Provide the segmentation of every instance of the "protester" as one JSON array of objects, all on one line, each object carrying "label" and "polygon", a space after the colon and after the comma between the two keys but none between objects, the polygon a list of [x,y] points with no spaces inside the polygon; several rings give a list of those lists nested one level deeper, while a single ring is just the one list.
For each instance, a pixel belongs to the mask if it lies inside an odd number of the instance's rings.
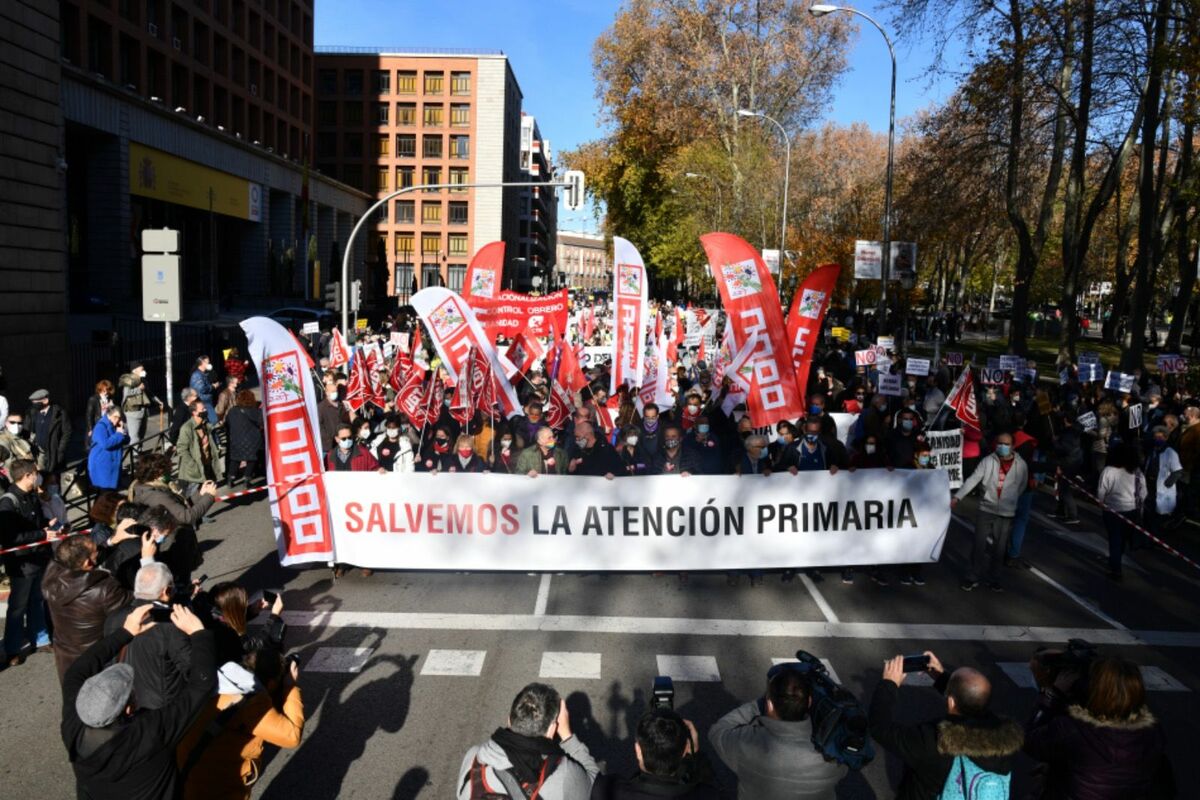
[{"label": "protester", "polygon": [[94,393],[88,399],[85,409],[85,429],[87,436],[84,447],[90,447],[95,426],[102,418],[106,416],[110,408],[116,406],[115,389],[111,381],[104,379],[96,383]]},{"label": "protester", "polygon": [[535,796],[544,800],[572,800],[589,797],[593,783],[600,771],[585,745],[573,734],[566,704],[554,687],[539,683],[531,683],[518,692],[511,705],[507,727],[498,728],[487,741],[468,750],[461,763],[456,788],[458,800],[469,800],[491,793],[517,798]]},{"label": "protester", "polygon": [[475,453],[471,436],[467,434],[460,434],[456,440],[454,452],[447,462],[446,471],[461,473],[480,473],[488,471],[486,462]]},{"label": "protester", "polygon": [[40,388],[29,396],[31,406],[25,417],[26,430],[30,432],[32,442],[36,445],[37,468],[42,474],[48,488],[52,486],[57,487],[59,482],[59,475],[65,470],[67,462],[67,452],[72,430],[68,415],[61,406],[51,403],[49,392]]},{"label": "protester", "polygon": [[264,418],[257,399],[251,390],[242,389],[237,393],[236,404],[228,412],[225,418],[227,433],[227,462],[225,473],[231,488],[242,480],[248,488],[264,464]]},{"label": "protester", "polygon": [[[60,684],[69,667],[84,651],[104,637],[104,621],[109,615],[129,602],[130,594],[112,575],[98,568],[97,548],[89,537],[77,536],[60,541],[54,548],[54,555],[44,574],[42,589],[54,629],[54,653]],[[153,559],[154,547],[148,543],[149,558]]]},{"label": "protester", "polygon": [[1164,425],[1156,425],[1151,430],[1151,448],[1146,458],[1144,471],[1147,493],[1143,506],[1144,514],[1144,526],[1153,534],[1161,537],[1164,533],[1167,522],[1174,513],[1177,506],[1176,485],[1185,472],[1177,453],[1167,445],[1168,430]]},{"label": "protester", "polygon": [[999,716],[989,709],[993,687],[984,675],[968,666],[949,671],[932,652],[925,651],[929,661],[926,670],[934,682],[934,690],[945,697],[945,716],[915,724],[903,724],[895,720],[900,687],[905,681],[904,656],[897,656],[885,662],[882,679],[876,686],[868,711],[870,735],[880,747],[898,757],[904,763],[904,773],[895,796],[899,800],[936,800],[962,780],[969,788],[981,773],[995,775],[1007,786],[1013,767],[1014,757],[1021,749],[1024,739],[1022,729],[1017,723]]},{"label": "protester", "polygon": [[509,428],[505,427],[496,436],[499,444],[489,458],[489,465],[492,472],[507,474],[516,474],[517,470],[518,453],[514,447],[514,435]]},{"label": "protester", "polygon": [[23,425],[23,418],[20,413],[10,411],[5,417],[6,421],[4,430],[0,432],[0,447],[5,451],[6,455],[0,462],[5,471],[11,473],[11,466],[14,461],[27,459],[35,460],[33,445]]},{"label": "protester", "polygon": [[566,451],[562,448],[556,446],[556,435],[548,426],[537,429],[535,443],[521,451],[516,464],[517,472],[533,478],[539,475],[551,474],[564,475],[567,471],[568,463]]},{"label": "protester", "polygon": [[712,430],[711,419],[707,414],[701,413],[697,418],[689,435],[684,438],[684,449],[690,452],[692,470],[695,474],[710,475],[718,475],[726,473],[721,444]]},{"label": "protester", "polygon": [[826,760],[812,743],[813,723],[810,714],[812,703],[812,688],[806,676],[796,670],[781,669],[768,681],[764,698],[743,704],[718,720],[709,731],[709,740],[718,756],[738,778],[738,798],[745,800],[784,798],[824,799],[834,797],[834,788],[848,772],[847,767]]},{"label": "protester", "polygon": [[[44,546],[3,554],[3,565],[10,582],[10,591],[7,603],[3,643],[8,667],[24,664],[26,644],[40,650],[50,646],[46,607],[42,591],[42,582],[50,557],[49,548]],[[53,522],[45,519],[36,493],[42,479],[33,460],[20,459],[13,462],[8,470],[11,484],[0,498],[0,548],[6,549],[47,539]]]},{"label": "protester", "polygon": [[694,724],[670,709],[655,708],[645,712],[637,723],[634,746],[638,767],[638,772],[628,777],[600,775],[593,784],[590,797],[594,800],[648,800],[659,797],[682,798],[686,800],[715,800],[721,796],[708,779],[709,767],[699,749],[699,738]]},{"label": "protester", "polygon": [[370,448],[382,469],[399,473],[410,473],[415,471],[415,456],[411,440],[404,434],[402,417],[392,414],[385,418],[384,429],[371,443]]},{"label": "protester", "polygon": [[90,433],[90,447],[88,455],[88,477],[94,489],[101,490],[116,490],[121,482],[121,465],[124,448],[131,440],[125,430],[121,410],[115,405],[110,405]]},{"label": "protester", "polygon": [[268,621],[257,635],[277,649],[282,651],[287,628],[281,616],[284,608],[282,595],[278,594],[269,602],[263,592],[251,597],[243,586],[233,581],[218,583],[204,594],[198,595],[194,602],[197,607],[209,609],[205,622],[215,635],[217,660],[221,663],[239,660],[247,645],[252,643],[249,636],[249,622],[264,611],[269,611]]},{"label": "protester", "polygon": [[216,381],[211,378],[212,365],[208,355],[201,355],[196,360],[189,381],[189,387],[197,393],[197,398],[204,405],[206,422],[210,425],[217,425],[214,395],[214,391],[221,386],[220,381]]},{"label": "protester", "polygon": [[76,776],[77,796],[102,800],[158,800],[175,797],[179,790],[175,748],[216,686],[213,641],[195,614],[178,604],[171,609],[171,623],[189,637],[192,650],[192,664],[186,687],[170,704],[155,710],[134,710],[131,694],[135,681],[134,667],[127,663],[110,664],[135,638],[152,628],[149,619],[150,606],[141,606],[129,614],[123,627],[91,647],[76,660],[64,677],[61,734]]},{"label": "protester", "polygon": [[193,420],[192,404],[198,400],[199,396],[195,389],[189,386],[180,391],[180,404],[172,411],[171,422],[167,432],[168,441],[172,446],[176,445],[180,431],[184,425]]},{"label": "protester", "polygon": [[768,458],[767,442],[766,437],[753,433],[744,440],[745,450],[735,470],[735,474],[741,476],[759,474],[765,476],[771,475]]},{"label": "protester", "polygon": [[1103,507],[1103,519],[1109,542],[1108,567],[1108,577],[1116,581],[1122,580],[1123,572],[1122,565],[1125,548],[1135,541],[1134,537],[1139,535],[1130,524],[1140,524],[1142,509],[1147,496],[1146,479],[1139,467],[1136,447],[1130,443],[1121,443],[1111,453],[1111,465],[1105,467],[1101,474],[1097,491],[1097,499]]},{"label": "protester", "polygon": [[574,457],[568,462],[568,473],[576,475],[601,476],[611,480],[623,473],[624,467],[620,458],[611,446],[603,440],[598,438],[593,424],[589,422],[580,422],[575,425],[574,435],[575,441]]},{"label": "protester", "polygon": [[331,472],[343,471],[362,472],[374,471],[385,472],[366,446],[355,440],[352,427],[348,424],[340,424],[336,430],[335,443],[335,448],[325,454],[325,470]]},{"label": "protester", "polygon": [[618,433],[619,444],[617,452],[623,466],[623,475],[627,477],[635,477],[649,474],[649,464],[645,461],[639,446],[641,428],[633,426],[627,426]]},{"label": "protester", "polygon": [[335,446],[334,442],[339,426],[350,421],[342,402],[342,391],[334,374],[326,373],[324,381],[324,394],[317,406],[318,420],[322,450],[327,452]]},{"label": "protester", "polygon": [[150,395],[146,386],[146,370],[143,362],[136,360],[130,363],[128,372],[120,376],[118,383],[122,391],[120,406],[125,418],[131,445],[137,451],[144,436],[147,409],[153,404],[162,405],[160,401]]},{"label": "protester", "polygon": [[654,456],[650,465],[650,473],[657,475],[674,475],[689,476],[696,472],[697,463],[691,451],[683,447],[683,431],[681,426],[673,423],[663,426],[663,437],[660,450]]},{"label": "protester", "polygon": [[955,493],[951,501],[951,509],[955,508],[960,500],[970,494],[978,487],[982,488],[968,569],[959,587],[964,591],[971,591],[979,586],[981,581],[987,579],[989,588],[996,592],[1003,591],[1000,576],[1019,496],[1028,488],[1029,472],[1024,460],[1013,450],[1012,434],[1002,433],[996,436],[994,452],[982,460],[976,470]]},{"label": "protester", "polygon": [[176,446],[179,461],[178,480],[186,496],[192,496],[206,483],[220,483],[224,476],[224,464],[219,445],[213,435],[212,423],[208,422],[205,403],[198,400],[191,404],[192,419],[181,426]]}]

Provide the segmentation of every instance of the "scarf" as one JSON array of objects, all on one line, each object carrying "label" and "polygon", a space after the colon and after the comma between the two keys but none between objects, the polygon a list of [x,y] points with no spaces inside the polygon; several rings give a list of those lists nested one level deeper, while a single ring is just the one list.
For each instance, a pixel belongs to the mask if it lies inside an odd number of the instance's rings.
[{"label": "scarf", "polygon": [[544,761],[548,758],[555,759],[547,767],[545,778],[549,776],[564,755],[559,744],[545,737],[530,737],[518,734],[507,728],[498,728],[491,738],[505,753],[512,764],[512,773],[520,783],[534,785],[538,783]]}]

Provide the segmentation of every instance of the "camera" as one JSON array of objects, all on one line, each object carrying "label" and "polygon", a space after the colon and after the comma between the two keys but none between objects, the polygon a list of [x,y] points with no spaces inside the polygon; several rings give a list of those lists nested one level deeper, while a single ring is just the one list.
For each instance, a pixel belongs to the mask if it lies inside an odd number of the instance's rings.
[{"label": "camera", "polygon": [[811,705],[809,714],[812,724],[812,744],[827,759],[857,770],[871,762],[875,754],[874,746],[868,735],[867,715],[857,698],[832,680],[825,665],[816,657],[806,651],[797,650],[795,662],[787,662],[774,666],[768,673],[768,683],[783,671],[797,671],[806,679],[810,688]]},{"label": "camera", "polygon": [[903,673],[909,673],[922,672],[927,670],[931,662],[930,656],[923,654],[903,656]]},{"label": "camera", "polygon": [[158,623],[167,623],[171,621],[171,604],[156,601],[151,604],[151,609],[148,616],[151,621]]},{"label": "camera", "polygon": [[656,676],[654,680],[650,701],[650,707],[654,709],[662,709],[673,710],[674,706],[674,690],[672,678],[668,676]]},{"label": "camera", "polygon": [[[1086,700],[1088,675],[1092,664],[1098,656],[1098,651],[1095,645],[1082,639],[1069,639],[1065,649],[1039,649],[1032,658],[1036,663],[1035,675],[1041,688],[1061,694],[1068,703],[1081,703]],[[1059,680],[1067,675],[1071,685],[1064,688]]]}]

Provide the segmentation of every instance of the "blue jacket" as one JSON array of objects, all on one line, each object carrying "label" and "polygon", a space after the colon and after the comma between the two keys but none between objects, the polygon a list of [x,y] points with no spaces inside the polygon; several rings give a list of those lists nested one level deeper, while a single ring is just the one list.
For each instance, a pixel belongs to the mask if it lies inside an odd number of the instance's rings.
[{"label": "blue jacket", "polygon": [[207,373],[197,370],[192,371],[189,382],[189,386],[197,392],[201,401],[208,407],[212,408],[214,401],[213,387]]},{"label": "blue jacket", "polygon": [[107,416],[101,416],[92,432],[92,445],[88,455],[88,475],[94,487],[105,489],[118,489],[123,446],[130,441],[129,435],[117,431]]}]

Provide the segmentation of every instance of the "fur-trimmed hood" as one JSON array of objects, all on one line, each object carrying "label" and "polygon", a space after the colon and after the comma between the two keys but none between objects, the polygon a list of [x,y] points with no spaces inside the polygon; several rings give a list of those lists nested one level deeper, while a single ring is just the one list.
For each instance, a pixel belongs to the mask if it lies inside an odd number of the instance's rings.
[{"label": "fur-trimmed hood", "polygon": [[1024,732],[1021,726],[1014,721],[997,717],[993,717],[981,720],[961,721],[946,718],[937,724],[937,745],[939,754],[947,756],[961,755],[973,758],[999,758],[1011,756],[1020,750],[1024,743]]},{"label": "fur-trimmed hood", "polygon": [[1143,706],[1127,718],[1120,720],[1112,720],[1095,717],[1084,708],[1078,705],[1071,705],[1067,712],[1070,717],[1080,722],[1096,728],[1108,729],[1120,731],[1137,731],[1151,728],[1157,724],[1157,720],[1147,706]]}]

